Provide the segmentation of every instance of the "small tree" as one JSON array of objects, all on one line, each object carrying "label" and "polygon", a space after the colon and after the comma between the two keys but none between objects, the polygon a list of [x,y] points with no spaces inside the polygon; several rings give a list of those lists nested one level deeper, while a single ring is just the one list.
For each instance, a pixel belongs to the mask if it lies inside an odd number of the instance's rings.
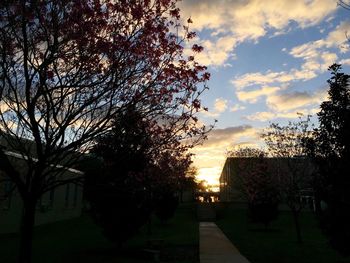
[{"label": "small tree", "polygon": [[198,169],[194,166],[190,165],[192,166],[189,166],[184,177],[182,178],[180,182],[179,197],[181,203],[185,201],[183,199],[184,192],[190,192],[192,197],[192,202],[194,199],[195,192],[198,188],[198,184],[196,181],[196,176],[198,173]]},{"label": "small tree", "polygon": [[163,152],[157,160],[155,168],[151,172],[155,182],[152,188],[152,194],[154,199],[155,211],[156,216],[164,222],[172,217],[179,203],[179,192],[181,191],[183,182],[187,179],[186,175],[191,163],[191,155],[187,155],[183,154],[182,155],[176,154],[172,151],[166,151],[168,152]]},{"label": "small tree", "polygon": [[318,199],[323,203],[323,208],[319,205],[318,213],[322,228],[328,237],[332,246],[343,254],[349,255],[350,251],[350,229],[349,225],[350,217],[350,196],[349,192],[350,186],[350,179],[348,169],[348,163],[350,159],[350,89],[349,87],[350,75],[342,73],[340,65],[334,64],[329,69],[331,72],[332,76],[328,81],[330,87],[328,92],[329,96],[329,100],[325,101],[321,104],[321,110],[318,114],[320,126],[314,130],[314,137],[307,141],[307,149],[319,168],[318,180],[315,186]]},{"label": "small tree", "polygon": [[88,173],[86,180],[86,196],[91,206],[91,213],[96,223],[102,227],[105,235],[119,246],[137,232],[139,228],[147,222],[151,213],[155,210],[157,215],[163,220],[169,219],[174,213],[178,203],[177,191],[190,163],[190,155],[185,154],[186,148],[176,141],[178,137],[170,138],[167,133],[154,133],[149,121],[145,120],[141,113],[132,108],[114,119],[114,127],[109,133],[96,139],[96,144],[91,152],[102,159],[103,166],[97,171]]},{"label": "small tree", "polygon": [[280,197],[279,194],[279,190],[276,178],[269,170],[267,157],[265,152],[259,149],[247,147],[248,148],[240,148],[234,151],[228,153],[228,157],[236,157],[238,161],[237,181],[238,185],[248,201],[249,215],[253,222],[263,223],[267,227],[271,221],[277,218],[278,214],[278,206]]},{"label": "small tree", "polygon": [[96,143],[91,152],[100,163],[92,169],[87,169],[86,173],[85,188],[85,196],[90,205],[90,212],[96,223],[102,227],[104,235],[111,241],[115,243],[120,247],[124,242],[137,232],[139,228],[147,222],[148,218],[152,211],[151,195],[148,188],[148,177],[146,171],[152,161],[154,143],[149,129],[150,127],[148,122],[142,119],[142,115],[133,109],[129,109],[123,114],[119,114],[114,120],[114,125],[112,130],[108,133],[96,138]]},{"label": "small tree", "polygon": [[265,142],[270,156],[275,157],[276,165],[274,168],[279,181],[279,186],[282,196],[291,210],[295,225],[298,243],[302,243],[301,230],[299,219],[300,213],[304,205],[300,197],[301,191],[311,187],[312,177],[314,167],[308,159],[307,159],[303,142],[312,135],[310,120],[309,116],[304,120],[300,117],[299,121],[293,122],[289,122],[287,125],[283,126],[276,123],[272,123],[269,128],[262,135]]},{"label": "small tree", "polygon": [[160,190],[157,194],[157,196],[155,202],[155,215],[164,223],[173,217],[177,207],[178,207],[179,203],[179,197],[175,195],[175,193],[171,191],[166,191],[166,189],[160,189]]}]

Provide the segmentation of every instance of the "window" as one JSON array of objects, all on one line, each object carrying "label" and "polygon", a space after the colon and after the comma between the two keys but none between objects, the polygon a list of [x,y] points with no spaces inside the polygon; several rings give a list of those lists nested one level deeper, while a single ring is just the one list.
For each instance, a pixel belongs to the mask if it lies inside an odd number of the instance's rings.
[{"label": "window", "polygon": [[67,208],[69,205],[70,191],[70,186],[69,182],[66,186],[65,199],[65,207]]},{"label": "window", "polygon": [[11,205],[12,193],[13,189],[13,185],[11,181],[7,180],[3,182],[3,192],[1,197],[3,200],[3,209],[8,210],[10,209]]},{"label": "window", "polygon": [[49,205],[51,209],[53,207],[54,199],[55,190],[53,188],[49,193]]},{"label": "window", "polygon": [[78,197],[78,193],[79,189],[78,186],[79,188],[78,184],[75,184],[74,187],[74,193],[73,206],[76,207],[77,205]]}]

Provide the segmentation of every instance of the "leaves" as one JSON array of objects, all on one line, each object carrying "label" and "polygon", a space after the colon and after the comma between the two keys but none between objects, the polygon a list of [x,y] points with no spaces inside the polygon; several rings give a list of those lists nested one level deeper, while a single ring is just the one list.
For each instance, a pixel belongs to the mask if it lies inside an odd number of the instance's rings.
[{"label": "leaves", "polygon": [[[185,31],[183,36],[174,33],[180,22],[180,11],[173,0],[139,1],[124,0],[118,1],[92,1],[67,0],[63,1],[40,1],[34,5],[29,1],[9,1],[1,2],[0,7],[2,22],[0,28],[1,63],[3,67],[1,74],[3,81],[1,102],[8,110],[1,115],[0,129],[15,136],[35,139],[37,155],[45,163],[55,160],[64,159],[63,154],[70,151],[88,151],[91,146],[91,140],[111,128],[111,118],[123,112],[129,105],[136,105],[150,122],[164,117],[165,127],[158,126],[158,130],[163,130],[182,141],[187,141],[187,149],[205,138],[205,127],[194,123],[201,108],[200,96],[207,88],[204,83],[211,78],[205,66],[198,64],[193,56],[185,60],[183,50],[187,40],[195,36],[194,32]],[[196,53],[203,49],[197,45]],[[16,127],[9,124],[16,120]]]},{"label": "leaves", "polygon": [[[79,181],[82,177],[68,178],[64,176],[65,168],[77,165],[83,155],[91,150],[95,143],[94,139],[107,135],[113,128],[113,119],[124,114],[130,107],[134,107],[141,115],[146,124],[145,131],[158,140],[159,152],[175,149],[171,154],[174,158],[205,139],[208,129],[193,121],[202,107],[200,97],[207,88],[205,83],[209,78],[206,67],[196,62],[194,58],[184,61],[184,47],[188,38],[194,37],[194,33],[188,32],[188,25],[182,36],[176,33],[181,26],[180,11],[176,6],[177,0],[121,0],[89,1],[81,0],[43,1],[15,0],[13,1],[0,1],[0,22],[1,107],[7,110],[0,113],[0,136],[13,146],[18,146],[27,164],[28,170],[23,177],[14,172],[6,174],[16,183],[22,197],[36,201],[46,192],[66,183]],[[128,141],[122,131],[120,135],[126,145],[118,145],[140,153],[134,142],[143,134],[133,133],[135,141]],[[140,182],[139,173],[131,173],[128,179]],[[197,45],[193,49],[199,53],[203,48]],[[143,138],[143,145],[148,143],[147,138]],[[141,153],[136,159],[143,161]]]},{"label": "leaves", "polygon": [[234,186],[242,189],[238,189],[243,192],[246,199],[247,200],[251,218],[255,221],[263,223],[267,225],[269,222],[276,218],[278,209],[278,204],[280,200],[280,191],[278,178],[271,167],[271,160],[265,157],[268,155],[262,150],[257,148],[244,147],[246,148],[239,148],[228,153],[228,157],[235,158],[235,163],[237,163],[237,168],[235,171],[236,181]]},{"label": "leaves", "polygon": [[314,130],[314,138],[308,141],[306,145],[310,155],[318,166],[320,172],[317,176],[317,180],[314,185],[316,192],[317,199],[328,205],[326,209],[319,209],[318,214],[322,228],[328,237],[332,246],[338,251],[345,255],[349,255],[349,244],[348,239],[350,232],[349,224],[350,216],[350,199],[349,188],[350,182],[348,174],[348,162],[350,158],[350,141],[349,137],[350,129],[350,89],[349,85],[350,79],[350,75],[342,72],[341,64],[334,64],[328,69],[331,71],[332,77],[328,80],[329,86],[329,99],[321,104],[321,110],[318,114],[319,122],[319,128]]},{"label": "leaves", "polygon": [[311,160],[307,158],[307,150],[304,143],[313,137],[313,126],[310,122],[310,116],[307,116],[304,120],[301,115],[298,121],[290,122],[286,125],[283,126],[277,123],[272,123],[269,128],[265,130],[262,136],[267,146],[268,154],[275,159],[275,171],[277,178],[278,176],[280,190],[287,204],[294,213],[299,213],[303,207],[303,204],[300,199],[300,191],[308,188],[311,186],[312,178],[315,168],[311,162]]}]

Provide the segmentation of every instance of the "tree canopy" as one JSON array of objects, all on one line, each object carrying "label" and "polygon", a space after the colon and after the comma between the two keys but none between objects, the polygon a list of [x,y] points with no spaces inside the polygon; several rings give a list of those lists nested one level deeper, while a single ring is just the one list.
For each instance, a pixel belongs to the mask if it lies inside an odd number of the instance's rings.
[{"label": "tree canopy", "polygon": [[[20,262],[30,262],[30,243],[36,203],[42,194],[63,184],[80,181],[81,177],[67,178],[63,174],[66,168],[76,165],[83,153],[89,151],[94,143],[92,139],[111,130],[113,116],[121,114],[130,106],[135,107],[150,124],[152,132],[159,133],[178,146],[181,141],[190,138],[185,148],[191,147],[205,136],[205,127],[198,124],[197,113],[202,109],[200,97],[206,87],[205,83],[210,76],[205,67],[195,61],[194,55],[202,51],[202,47],[196,44],[192,46],[192,55],[184,55],[184,48],[186,41],[195,37],[195,33],[189,31],[190,18],[185,26],[181,24],[180,11],[176,5],[177,0],[122,0],[118,1],[52,0],[35,1],[19,0],[15,1],[0,1],[0,134],[9,148],[19,149],[27,168],[25,174],[19,172],[7,159],[7,155],[1,149],[1,167],[16,185],[24,205]],[[30,147],[22,139],[28,139],[34,142]]]},{"label": "tree canopy", "polygon": [[271,168],[269,170],[269,161],[267,158],[267,154],[263,149],[248,147],[244,147],[228,152],[227,156],[237,158],[237,167],[235,187],[240,189],[248,203],[249,212],[249,216],[252,221],[262,223],[267,227],[271,221],[277,218],[278,214],[278,207],[280,200],[280,192],[278,178]]},{"label": "tree canopy", "polygon": [[300,198],[301,191],[310,188],[312,185],[312,178],[314,167],[311,162],[307,157],[304,145],[304,143],[308,138],[312,137],[312,126],[310,123],[310,117],[308,116],[304,120],[301,115],[298,121],[290,122],[286,125],[281,125],[277,123],[271,123],[268,129],[266,129],[262,136],[267,146],[268,154],[271,156],[276,158],[275,168],[275,173],[278,178],[280,191],[282,197],[291,210],[292,212],[296,230],[298,242],[302,243],[301,230],[299,220],[299,216],[301,211],[305,205]]},{"label": "tree canopy", "polygon": [[149,123],[145,121],[139,113],[133,109],[129,109],[126,113],[115,117],[113,129],[105,135],[96,138],[96,144],[93,148],[91,154],[103,161],[94,169],[87,170],[85,186],[86,197],[91,207],[91,213],[97,224],[101,226],[105,235],[112,241],[120,245],[137,232],[139,228],[148,221],[153,210],[164,221],[172,216],[178,204],[178,193],[181,189],[183,183],[186,179],[185,175],[191,163],[190,154],[186,154],[181,147],[174,148],[172,143],[168,149],[158,134],[149,133]]},{"label": "tree canopy", "polygon": [[314,130],[314,136],[306,142],[306,147],[319,168],[319,172],[315,186],[317,200],[323,203],[318,212],[322,228],[328,237],[333,247],[343,254],[348,255],[350,250],[349,244],[350,234],[350,230],[348,222],[350,221],[350,196],[349,191],[350,183],[350,179],[348,171],[348,162],[350,159],[350,140],[349,136],[350,130],[350,90],[349,85],[350,75],[342,72],[341,65],[334,64],[328,69],[331,71],[332,77],[328,80],[329,86],[329,98],[321,104],[321,109],[318,114],[319,122],[319,127]]}]

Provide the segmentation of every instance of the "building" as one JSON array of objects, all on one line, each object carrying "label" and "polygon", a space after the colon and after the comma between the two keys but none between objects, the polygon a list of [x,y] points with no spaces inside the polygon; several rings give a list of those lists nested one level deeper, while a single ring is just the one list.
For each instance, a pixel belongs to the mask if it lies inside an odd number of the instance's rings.
[{"label": "building", "polygon": [[[83,196],[82,186],[70,183],[56,188],[44,194],[38,202],[35,221],[35,225],[39,225],[71,218],[80,216],[81,214],[83,204],[82,200]],[[0,171],[0,233],[11,233],[19,231],[20,223],[22,212],[22,202],[18,192],[15,187],[14,183],[10,181],[4,173]],[[17,152],[7,150],[5,152],[11,162],[15,162],[16,166],[18,165],[20,171],[25,169],[20,167],[24,167],[25,162],[22,155]],[[81,176],[82,172],[75,169],[63,167],[65,170],[63,176],[72,177]]]},{"label": "building", "polygon": [[[277,178],[282,185],[285,180],[290,177],[292,173],[297,175],[298,185],[301,187],[300,192],[300,196],[301,200],[306,200],[305,202],[311,202],[314,206],[314,200],[310,183],[310,179],[315,171],[315,167],[309,159],[302,157],[296,157],[294,158],[264,158],[268,172]],[[262,160],[258,157],[228,157],[225,162],[220,178],[220,202],[233,202],[242,203],[246,202],[244,194],[242,192],[241,180],[240,176],[242,173],[242,169],[252,169],[253,166],[256,165],[258,160]],[[244,167],[240,164],[245,163]]]}]

